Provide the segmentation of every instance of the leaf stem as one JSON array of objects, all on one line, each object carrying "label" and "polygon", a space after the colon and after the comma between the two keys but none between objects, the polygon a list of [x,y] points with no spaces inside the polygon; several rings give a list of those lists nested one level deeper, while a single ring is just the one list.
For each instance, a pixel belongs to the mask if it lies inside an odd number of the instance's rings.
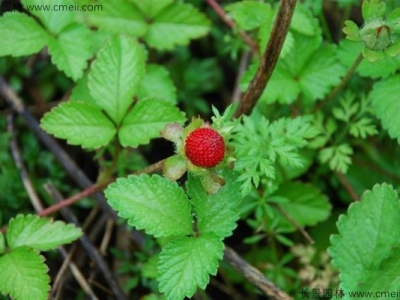
[{"label": "leaf stem", "polygon": [[330,93],[325,99],[324,101],[320,102],[320,104],[316,106],[314,110],[313,111],[314,113],[317,112],[325,107],[330,101],[334,99],[340,90],[346,85],[353,75],[355,71],[363,59],[363,57],[362,53],[360,53],[355,60],[346,74],[341,81]]},{"label": "leaf stem", "polygon": [[264,90],[271,76],[277,62],[289,29],[289,26],[293,15],[297,0],[282,0],[269,40],[264,53],[261,58],[261,62],[255,75],[249,85],[235,114],[235,118],[244,114],[246,115],[250,115],[252,111]]},{"label": "leaf stem", "polygon": [[[220,17],[229,27],[234,28],[235,26],[235,22],[231,19],[229,18],[225,12],[218,3],[214,0],[206,0],[208,3],[213,9]],[[243,30],[239,29],[238,28],[238,33],[239,35],[245,43],[249,45],[254,55],[259,56],[259,51],[258,47],[252,39],[252,38],[247,35]]]}]

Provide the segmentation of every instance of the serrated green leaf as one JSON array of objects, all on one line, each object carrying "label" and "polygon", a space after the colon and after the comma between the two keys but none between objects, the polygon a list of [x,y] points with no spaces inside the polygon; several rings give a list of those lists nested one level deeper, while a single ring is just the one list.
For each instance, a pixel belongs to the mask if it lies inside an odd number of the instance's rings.
[{"label": "serrated green leaf", "polygon": [[121,35],[115,37],[98,52],[97,57],[91,68],[88,84],[90,92],[96,102],[111,118],[118,125],[127,112],[128,107],[133,103],[133,98],[144,73],[144,63],[145,57],[144,50],[137,42],[125,35]]},{"label": "serrated green leaf", "polygon": [[152,98],[163,99],[171,103],[175,104],[177,101],[176,89],[173,82],[170,77],[167,69],[162,66],[153,64],[146,65],[146,73],[143,78],[139,85],[137,95],[139,99]]},{"label": "serrated green leaf", "polygon": [[206,234],[199,237],[184,237],[175,239],[168,243],[162,250],[159,256],[158,271],[157,279],[159,282],[159,290],[164,293],[167,299],[171,300],[184,299],[184,297],[192,297],[198,286],[204,290],[209,281],[209,274],[213,275],[217,274],[218,260],[222,259],[224,246],[220,238],[210,234]]},{"label": "serrated green leaf", "polygon": [[261,26],[266,20],[272,19],[273,15],[273,11],[270,4],[253,1],[246,1],[244,2],[239,2],[235,3],[225,6],[225,9],[234,20],[238,24],[241,29],[246,30],[251,30]]},{"label": "serrated green leaf", "polygon": [[400,120],[399,116],[400,108],[400,102],[397,95],[400,95],[400,75],[396,75],[381,81],[374,84],[372,92],[370,93],[370,97],[374,111],[377,116],[381,121],[382,125],[388,132],[391,138],[397,139],[400,144]]},{"label": "serrated green leaf", "polygon": [[[340,82],[341,76],[345,74],[345,69],[340,65],[334,56],[335,50],[335,45],[322,45],[320,36],[307,36],[294,32],[295,43],[293,49],[279,61],[269,82],[260,99],[269,103],[279,102],[283,104],[290,104],[301,95],[304,105],[311,105],[318,99],[322,98],[329,92],[330,88],[336,85]],[[254,74],[256,68],[250,68],[244,75],[241,81],[242,89],[246,87]]]},{"label": "serrated green leaf", "polygon": [[237,225],[236,222],[239,218],[240,213],[238,209],[241,199],[240,188],[240,184],[234,179],[234,175],[226,172],[224,176],[225,184],[221,188],[217,194],[210,195],[206,193],[199,177],[197,177],[190,175],[187,185],[187,189],[196,213],[197,225],[198,231],[201,235],[207,233],[213,233],[222,238],[230,236]]},{"label": "serrated green leaf", "polygon": [[189,235],[192,231],[192,222],[191,209],[188,198],[184,192],[176,183],[157,175],[149,176],[145,174],[140,176],[131,176],[127,178],[119,178],[116,182],[109,185],[105,191],[105,194],[111,207],[118,212],[118,215],[123,218],[128,219],[128,223],[138,229],[143,229],[148,233],[156,237],[178,235]]},{"label": "serrated green leaf", "polygon": [[100,111],[98,107],[84,102],[74,101],[70,101],[61,104],[46,114],[41,120],[41,127],[46,131],[56,136],[56,137],[66,139],[69,144],[76,145],[80,145],[84,148],[98,148],[107,145],[115,135],[116,131],[114,124]]},{"label": "serrated green leaf", "polygon": [[[341,288],[346,292],[365,291],[371,292],[380,291],[390,292],[397,291],[400,284],[400,276],[398,272],[400,265],[400,231],[392,225],[400,223],[400,209],[397,194],[392,187],[386,184],[381,185],[375,185],[373,189],[364,193],[361,201],[351,204],[346,215],[341,216],[337,224],[339,234],[331,237],[331,246],[328,250],[332,258],[332,264],[340,269]],[[344,299],[351,299],[347,295]]]},{"label": "serrated green leaf", "polygon": [[147,18],[152,18],[158,14],[160,12],[166,7],[175,1],[173,0],[149,0],[145,1],[139,0],[131,0],[141,11]]},{"label": "serrated green leaf", "polygon": [[150,46],[159,50],[172,50],[174,46],[188,44],[191,39],[199,38],[207,33],[210,28],[210,22],[206,17],[190,4],[176,3],[165,8],[154,17],[148,31],[144,37],[145,40]]},{"label": "serrated green leaf", "polygon": [[[88,23],[108,32],[119,34],[124,33],[136,37],[142,36],[146,33],[148,26],[145,19],[136,6],[128,1],[120,1],[100,0],[98,2],[102,9],[98,11],[88,12],[86,14]],[[141,1],[146,3],[149,1]]]},{"label": "serrated green leaf", "polygon": [[137,147],[139,145],[148,143],[152,138],[160,137],[160,131],[164,128],[166,124],[174,122],[183,123],[185,119],[182,112],[177,108],[171,104],[163,100],[153,98],[151,99],[140,100],[133,108],[124,119],[121,127],[118,133],[119,139],[123,146]]},{"label": "serrated green leaf", "polygon": [[[400,57],[394,57],[384,56],[381,60],[373,62],[368,61],[367,59],[363,59],[357,68],[356,71],[360,76],[365,77],[377,78],[381,77],[385,77],[390,75],[394,73],[400,66]],[[337,56],[341,63],[346,67],[350,67],[354,62],[359,54],[361,53],[363,46],[361,43],[344,40],[342,40],[339,45],[337,52]]]},{"label": "serrated green leaf", "polygon": [[76,81],[78,78],[82,77],[84,69],[87,67],[87,61],[92,55],[92,45],[90,35],[90,30],[85,26],[77,24],[72,25],[67,27],[60,32],[56,38],[52,38],[49,40],[48,49],[53,63],[69,77]]},{"label": "serrated green leaf", "polygon": [[37,52],[43,48],[47,43],[50,36],[47,33],[33,18],[28,16],[25,14],[17,12],[6,12],[0,19],[0,30],[1,34],[0,45],[0,56],[10,55],[17,56],[29,55]]},{"label": "serrated green leaf", "polygon": [[310,36],[315,35],[317,30],[318,30],[318,22],[312,17],[311,13],[305,6],[300,3],[299,2],[296,6],[290,25],[290,29],[296,31],[301,34]]},{"label": "serrated green leaf", "polygon": [[60,245],[69,243],[77,239],[82,235],[82,231],[71,224],[66,224],[60,221],[53,221],[33,215],[18,215],[17,217],[10,220],[6,236],[7,244],[10,249],[15,249],[24,246],[30,247],[37,250],[43,251],[53,249]]},{"label": "serrated green leaf", "polygon": [[77,5],[71,0],[57,0],[57,4],[52,4],[47,0],[21,0],[23,6],[31,13],[40,19],[49,32],[56,36],[62,32],[65,28],[75,22],[76,10],[65,9],[63,8]]},{"label": "serrated green leaf", "polygon": [[[311,226],[323,221],[329,217],[331,209],[331,206],[326,195],[322,194],[318,189],[311,185],[298,182],[288,182],[281,185],[277,191],[271,197],[281,197],[287,200],[287,201],[279,203],[279,206],[301,226]],[[295,228],[289,221],[282,217],[281,222],[285,224],[288,229],[295,230]]]},{"label": "serrated green leaf", "polygon": [[20,247],[0,256],[0,292],[4,294],[9,294],[13,299],[20,300],[30,299],[33,300],[47,300],[50,289],[49,285],[50,279],[47,273],[47,267],[44,262],[44,257],[39,254],[36,250],[26,247]]}]

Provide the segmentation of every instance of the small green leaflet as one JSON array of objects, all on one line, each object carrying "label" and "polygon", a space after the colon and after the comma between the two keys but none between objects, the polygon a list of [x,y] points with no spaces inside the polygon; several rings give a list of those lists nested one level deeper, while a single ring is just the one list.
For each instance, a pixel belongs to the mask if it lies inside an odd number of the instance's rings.
[{"label": "small green leaflet", "polygon": [[45,115],[41,120],[41,125],[43,129],[57,137],[62,138],[67,140],[69,144],[76,145],[80,145],[84,148],[90,148],[88,149],[98,148],[107,145],[115,135],[116,131],[115,126],[106,115],[102,113],[98,107],[81,101],[69,101],[58,106]]},{"label": "small green leaflet", "polygon": [[242,198],[240,192],[240,185],[234,178],[233,174],[228,174],[225,171],[224,178],[226,185],[222,186],[220,190],[217,194],[211,195],[207,194],[204,189],[199,178],[189,174],[189,180],[187,184],[188,193],[191,198],[191,201],[195,209],[196,215],[198,232],[202,235],[206,233],[213,233],[222,238],[230,236],[237,225],[236,221],[240,218],[240,213],[238,207]]},{"label": "small green leaflet", "polygon": [[[21,0],[23,6],[27,8],[29,12],[36,16],[44,25],[50,33],[54,36],[58,35],[68,26],[75,23],[76,10],[60,9],[59,10],[53,9],[29,9],[32,6],[52,6],[51,2],[44,0]],[[68,7],[75,4],[72,0],[57,0],[56,4],[60,7]]]},{"label": "small green leaflet", "polygon": [[143,37],[150,47],[160,50],[171,50],[178,45],[187,45],[191,39],[198,38],[205,35],[209,30],[210,26],[210,22],[205,15],[189,4],[178,3],[170,0],[154,1],[133,1],[136,5],[123,1],[116,1],[103,0],[99,2],[104,6],[104,11],[89,13],[88,18],[89,23],[105,30],[115,33],[126,33],[136,37]]},{"label": "small green leaflet", "polygon": [[327,250],[332,258],[332,264],[340,270],[341,287],[347,295],[342,299],[350,299],[347,292],[374,292],[378,291],[397,292],[400,285],[400,276],[398,271],[400,267],[400,232],[394,224],[400,224],[400,213],[399,200],[397,194],[389,184],[374,185],[372,191],[365,191],[361,201],[351,204],[346,215],[341,216],[337,224],[339,234],[331,237],[331,247]]},{"label": "small green leaflet", "polygon": [[[24,14],[15,12],[7,13],[0,18],[0,31],[4,33],[0,42],[0,55],[6,55],[19,56],[32,54],[37,52],[47,45],[53,62],[59,70],[63,71],[66,75],[76,81],[83,75],[83,71],[87,66],[87,61],[92,55],[92,43],[90,30],[83,25],[77,24],[75,20],[76,12],[69,10],[49,10],[27,9],[39,19],[41,23],[45,26],[46,30],[34,19]],[[32,5],[46,5],[50,6],[47,1],[39,0],[22,0],[23,5],[28,8]],[[67,0],[59,0],[56,5],[74,6],[74,2]]]},{"label": "small green leaflet", "polygon": [[[286,54],[277,64],[274,72],[265,90],[260,99],[269,103],[273,103],[278,102],[284,104],[289,104],[295,101],[301,95],[304,104],[308,105],[312,105],[316,100],[321,99],[329,92],[330,88],[338,84],[342,75],[345,73],[345,68],[339,64],[335,56],[335,45],[322,45],[320,36],[306,36],[296,32],[292,32],[295,42],[292,51]],[[252,65],[246,73],[242,76],[241,84],[242,90],[246,89],[257,68],[257,65]]]},{"label": "small green leaflet", "polygon": [[152,99],[148,99],[140,100],[127,115],[124,119],[118,134],[121,145],[126,146],[136,147],[140,144],[147,144],[151,138],[159,136],[159,132],[164,128],[167,123],[177,122],[182,123],[186,120],[182,112],[177,108],[168,102],[164,100],[154,98]]},{"label": "small green leaflet", "polygon": [[36,250],[23,246],[0,256],[0,292],[3,294],[9,294],[13,299],[20,300],[30,299],[31,300],[44,300],[48,299],[48,294],[50,290],[50,279],[47,273],[47,267],[44,262],[44,257],[39,254]]},{"label": "small green leaflet", "polygon": [[[283,201],[277,204],[301,226],[312,226],[327,219],[330,214],[331,206],[326,196],[317,189],[314,186],[297,182],[288,182],[281,185],[277,191],[271,197],[279,197],[282,199],[286,199],[287,201]],[[286,228],[290,231],[296,230],[292,224],[281,216],[281,222],[286,224]],[[276,216],[280,216],[279,211]]]},{"label": "small green leaflet", "polygon": [[25,14],[17,12],[6,12],[0,19],[0,30],[1,34],[0,45],[0,56],[10,55],[17,56],[29,55],[40,51],[48,42],[50,35],[31,17]]},{"label": "small green leaflet", "polygon": [[145,55],[144,50],[137,42],[125,35],[120,35],[115,37],[110,41],[98,52],[97,57],[91,68],[89,75],[88,82],[89,89],[92,96],[96,101],[97,105],[101,107],[111,118],[116,124],[120,123],[128,108],[133,102],[133,97],[137,91],[139,83],[144,73],[145,63]]},{"label": "small green leaflet", "polygon": [[229,16],[233,18],[239,27],[244,30],[251,30],[260,27],[267,21],[272,20],[273,15],[273,11],[271,5],[269,4],[256,1],[247,1],[243,2],[237,2],[226,6],[225,9],[229,14]]},{"label": "small green leaflet", "polygon": [[164,67],[159,65],[153,64],[147,64],[146,67],[146,73],[143,78],[139,85],[139,89],[137,95],[139,99],[152,98],[156,98],[165,100],[173,104],[177,103],[177,98],[176,89],[169,75],[168,70]]},{"label": "small green leaflet", "polygon": [[210,23],[208,19],[205,16],[192,6],[188,4],[174,3],[163,10],[155,16],[150,25],[147,33],[144,37],[145,41],[151,46],[159,50],[172,50],[175,45],[187,45],[191,39],[199,38],[204,35],[209,31]]},{"label": "small green leaflet", "polygon": [[145,1],[139,0],[131,0],[141,11],[143,14],[149,18],[153,18],[154,17],[165,8],[174,2],[174,0],[149,0]]},{"label": "small green leaflet", "polygon": [[53,222],[47,219],[32,215],[19,215],[15,218],[10,220],[6,236],[7,244],[10,249],[14,251],[14,249],[24,246],[30,247],[37,250],[43,251],[53,249],[60,245],[69,243],[77,239],[82,235],[82,231],[71,224],[67,225],[60,221]]},{"label": "small green leaflet", "polygon": [[128,34],[133,37],[143,36],[147,30],[147,25],[144,17],[133,3],[126,1],[121,1],[99,0],[98,3],[102,6],[102,10],[90,12],[86,12],[87,21],[90,25],[95,26],[104,31],[116,34],[122,34],[120,33]]},{"label": "small green leaflet", "polygon": [[131,176],[127,178],[119,178],[116,182],[109,185],[105,191],[105,194],[111,207],[118,212],[119,216],[128,220],[128,223],[138,229],[145,229],[146,232],[157,237],[179,235],[187,235],[192,233],[192,224],[191,207],[188,199],[182,188],[177,185],[177,183],[157,175],[149,176],[144,174],[140,176]]},{"label": "small green leaflet", "polygon": [[323,163],[328,163],[331,170],[338,171],[342,173],[346,173],[348,169],[351,164],[351,155],[353,154],[353,150],[349,144],[344,143],[342,144],[333,146],[322,149],[319,154],[319,160]]},{"label": "small green leaflet", "polygon": [[91,32],[87,27],[78,24],[74,24],[67,27],[60,32],[57,37],[49,39],[48,47],[53,63],[68,76],[75,80],[79,79],[83,75],[83,71],[87,66],[87,60],[92,57],[92,51]]},{"label": "small green leaflet", "polygon": [[[356,71],[360,76],[365,77],[377,78],[382,77],[386,77],[394,73],[400,66],[400,56],[395,57],[391,57],[386,55],[381,59],[379,61],[371,62],[366,59],[363,59],[358,67],[357,67]],[[349,67],[353,64],[357,57],[361,52],[363,47],[362,43],[348,40],[342,40],[339,45],[337,53],[337,57],[340,61],[345,67]]]},{"label": "small green leaflet", "polygon": [[397,139],[400,144],[400,116],[399,118],[400,106],[399,96],[400,94],[400,75],[396,75],[381,81],[374,84],[373,89],[370,95],[371,100],[374,111],[377,116],[381,121],[382,125],[388,132],[391,138]]},{"label": "small green leaflet", "polygon": [[184,299],[184,297],[191,297],[196,291],[197,287],[204,289],[209,282],[209,274],[216,275],[218,267],[218,260],[222,260],[224,245],[220,238],[213,234],[205,234],[198,237],[183,237],[177,238],[168,243],[162,250],[159,256],[158,271],[159,290],[165,293],[166,298],[169,300]]}]

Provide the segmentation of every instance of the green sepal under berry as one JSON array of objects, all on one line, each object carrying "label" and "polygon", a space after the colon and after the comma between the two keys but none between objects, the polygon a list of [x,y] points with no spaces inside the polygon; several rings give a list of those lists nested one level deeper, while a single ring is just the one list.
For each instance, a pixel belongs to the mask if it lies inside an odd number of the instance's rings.
[{"label": "green sepal under berry", "polygon": [[367,58],[371,62],[382,59],[387,55],[391,57],[394,57],[400,54],[400,28],[399,24],[400,20],[400,7],[394,10],[386,17],[386,5],[384,1],[378,0],[364,0],[362,7],[362,12],[365,23],[362,28],[359,28],[353,21],[347,20],[343,30],[346,34],[348,39],[354,41],[361,41],[364,46],[362,50],[363,56]]}]

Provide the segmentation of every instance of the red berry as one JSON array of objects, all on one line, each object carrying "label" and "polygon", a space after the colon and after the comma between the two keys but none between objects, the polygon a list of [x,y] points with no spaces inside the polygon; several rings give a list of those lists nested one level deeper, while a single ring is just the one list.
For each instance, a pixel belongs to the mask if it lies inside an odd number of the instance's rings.
[{"label": "red berry", "polygon": [[185,154],[192,164],[199,167],[211,168],[214,167],[223,160],[225,153],[225,145],[223,137],[216,131],[211,128],[198,128],[191,132],[186,139],[185,144]]}]

